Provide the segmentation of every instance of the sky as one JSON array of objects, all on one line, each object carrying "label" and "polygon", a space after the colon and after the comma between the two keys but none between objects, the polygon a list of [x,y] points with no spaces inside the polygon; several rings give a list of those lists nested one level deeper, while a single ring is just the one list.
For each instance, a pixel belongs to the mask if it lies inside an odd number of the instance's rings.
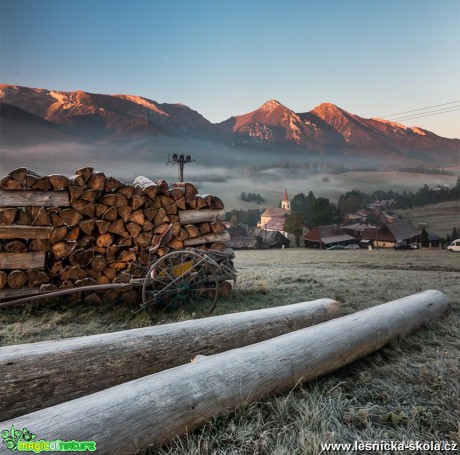
[{"label": "sky", "polygon": [[[306,112],[323,102],[330,102],[363,117],[383,117],[402,112],[417,110],[413,113],[390,117],[394,119],[411,115],[422,115],[433,110],[451,108],[452,112],[400,121],[409,126],[419,126],[446,137],[460,137],[460,103],[460,0],[250,0],[0,0],[0,83],[65,91],[83,90],[94,93],[139,95],[159,102],[184,103],[214,123],[255,110],[267,100],[276,99],[296,112]],[[437,106],[446,103],[451,104],[418,111],[429,106]]]}]

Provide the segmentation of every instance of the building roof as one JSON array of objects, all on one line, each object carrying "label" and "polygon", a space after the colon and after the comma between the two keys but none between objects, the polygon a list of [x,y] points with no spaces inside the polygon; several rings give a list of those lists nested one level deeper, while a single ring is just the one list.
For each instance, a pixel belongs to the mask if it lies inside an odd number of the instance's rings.
[{"label": "building roof", "polygon": [[289,201],[288,196],[287,189],[285,189],[284,194],[284,196],[283,201],[289,202],[287,201]]},{"label": "building roof", "polygon": [[338,225],[327,225],[313,228],[309,233],[305,234],[302,238],[306,241],[322,243],[327,244],[338,243],[348,241],[352,241],[356,239],[348,234],[343,233]]},{"label": "building roof", "polygon": [[275,219],[271,219],[266,223],[264,223],[263,228],[264,229],[271,231],[284,231],[284,226],[285,222],[284,218],[282,219],[277,218]]},{"label": "building roof", "polygon": [[288,214],[289,214],[289,211],[283,208],[279,207],[277,208],[269,208],[264,211],[261,215],[261,217],[268,217],[266,216],[273,217],[283,217]]},{"label": "building roof", "polygon": [[373,240],[386,241],[395,242],[399,240],[409,240],[420,236],[419,231],[414,228],[409,222],[405,221],[402,221],[394,223],[390,223],[383,225],[381,229],[373,228],[366,228],[363,233],[363,238]]}]

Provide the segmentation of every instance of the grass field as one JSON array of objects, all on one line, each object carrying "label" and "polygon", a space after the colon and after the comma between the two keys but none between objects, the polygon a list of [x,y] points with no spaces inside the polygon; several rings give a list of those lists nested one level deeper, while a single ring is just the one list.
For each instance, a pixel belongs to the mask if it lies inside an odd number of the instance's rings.
[{"label": "grass field", "polygon": [[[320,454],[320,443],[351,442],[358,440],[447,440],[460,441],[459,357],[460,353],[460,254],[437,250],[396,251],[392,250],[320,251],[305,249],[288,249],[267,251],[236,251],[235,265],[239,272],[238,283],[231,298],[218,302],[216,314],[277,306],[325,297],[338,300],[346,314],[428,289],[439,289],[449,297],[453,310],[447,318],[433,322],[415,333],[392,342],[379,352],[325,377],[253,404],[249,404],[212,419],[197,431],[161,447],[152,447],[138,453],[163,455],[170,454],[268,454]],[[148,325],[152,323],[144,312],[132,313],[135,308],[107,302],[98,306],[65,300],[51,304],[40,304],[0,312],[0,335],[2,344],[8,345],[41,340],[106,332]],[[168,315],[170,321],[181,319],[182,314]],[[164,317],[153,322],[166,322]]]},{"label": "grass field", "polygon": [[412,222],[415,227],[419,223],[427,223],[427,228],[429,232],[434,232],[443,237],[447,235],[451,235],[454,226],[458,228],[460,227],[460,201],[448,201],[446,202],[416,207],[412,209],[398,210],[397,209],[396,214],[400,215],[404,218]]}]

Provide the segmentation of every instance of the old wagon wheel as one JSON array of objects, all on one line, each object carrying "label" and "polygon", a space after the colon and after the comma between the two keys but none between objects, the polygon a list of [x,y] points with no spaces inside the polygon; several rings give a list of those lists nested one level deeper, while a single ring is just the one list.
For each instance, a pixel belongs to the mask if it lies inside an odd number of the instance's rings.
[{"label": "old wagon wheel", "polygon": [[214,310],[218,295],[218,281],[215,267],[205,255],[190,251],[175,251],[164,256],[154,263],[148,272],[143,284],[142,294],[143,306],[149,311],[181,308],[188,312],[203,315],[208,315]]}]

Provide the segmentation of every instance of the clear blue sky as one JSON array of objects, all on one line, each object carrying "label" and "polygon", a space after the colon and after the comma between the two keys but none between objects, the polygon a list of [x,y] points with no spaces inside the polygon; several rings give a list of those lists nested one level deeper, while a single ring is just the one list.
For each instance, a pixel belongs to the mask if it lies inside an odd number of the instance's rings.
[{"label": "clear blue sky", "polygon": [[[276,99],[297,112],[305,112],[322,102],[332,102],[349,111],[365,117],[382,116],[460,100],[460,0],[452,0],[262,0],[1,0],[0,82],[65,91],[79,90],[108,94],[123,93],[140,95],[161,102],[182,102],[214,122],[254,110],[269,99]],[[460,111],[446,114],[404,121],[408,126],[417,125],[448,137],[460,137]]]}]

